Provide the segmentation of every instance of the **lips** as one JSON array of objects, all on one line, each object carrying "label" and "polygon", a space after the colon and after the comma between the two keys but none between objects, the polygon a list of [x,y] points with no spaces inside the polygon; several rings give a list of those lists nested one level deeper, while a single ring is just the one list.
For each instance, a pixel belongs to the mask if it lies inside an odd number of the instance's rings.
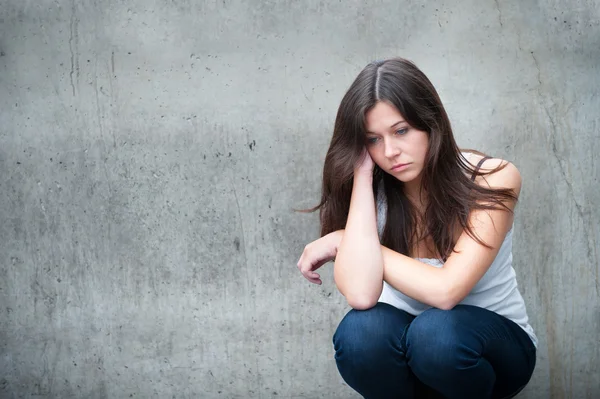
[{"label": "lips", "polygon": [[406,166],[411,164],[409,163],[405,163],[403,164],[398,164],[393,166],[392,169],[393,170],[397,170],[401,169]]}]

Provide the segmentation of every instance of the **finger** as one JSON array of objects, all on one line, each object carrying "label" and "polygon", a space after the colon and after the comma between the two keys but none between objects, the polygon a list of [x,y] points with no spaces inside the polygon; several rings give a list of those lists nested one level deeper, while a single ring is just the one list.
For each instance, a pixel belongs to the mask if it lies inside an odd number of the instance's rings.
[{"label": "finger", "polygon": [[315,279],[317,280],[321,278],[322,277],[318,274],[320,273],[316,273],[309,270],[309,271],[305,273],[306,278]]},{"label": "finger", "polygon": [[300,269],[303,274],[310,273],[311,273],[318,269],[330,260],[327,259],[323,259],[313,264],[309,262],[305,262],[305,263],[301,265]]},{"label": "finger", "polygon": [[318,273],[316,273],[313,271],[309,269],[304,269],[301,271],[303,275],[307,278],[318,278],[320,277]]},{"label": "finger", "polygon": [[316,283],[316,281],[320,281],[320,275],[317,273],[310,270],[307,270],[302,273],[305,278],[310,281],[314,283]]},{"label": "finger", "polygon": [[306,275],[307,273],[311,273],[314,269],[313,265],[309,262],[305,261],[300,264],[299,268],[302,273],[302,274]]},{"label": "finger", "polygon": [[304,277],[309,278],[314,278],[313,274],[315,273],[307,267],[302,267],[300,270],[300,271]]},{"label": "finger", "polygon": [[311,278],[307,276],[304,276],[309,282],[320,285],[322,284],[322,281],[318,278]]}]

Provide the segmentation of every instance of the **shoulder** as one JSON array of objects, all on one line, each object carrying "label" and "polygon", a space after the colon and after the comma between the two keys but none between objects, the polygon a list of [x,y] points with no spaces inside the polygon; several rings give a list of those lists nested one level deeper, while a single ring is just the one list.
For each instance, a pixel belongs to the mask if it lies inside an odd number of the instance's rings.
[{"label": "shoulder", "polygon": [[[487,188],[508,188],[513,189],[518,197],[522,184],[522,178],[519,170],[514,164],[506,160],[498,158],[491,158],[486,160],[481,164],[480,171],[490,173],[482,176],[477,176],[475,180],[476,183]],[[472,153],[467,161],[475,168],[478,163],[483,159],[483,156]]]}]

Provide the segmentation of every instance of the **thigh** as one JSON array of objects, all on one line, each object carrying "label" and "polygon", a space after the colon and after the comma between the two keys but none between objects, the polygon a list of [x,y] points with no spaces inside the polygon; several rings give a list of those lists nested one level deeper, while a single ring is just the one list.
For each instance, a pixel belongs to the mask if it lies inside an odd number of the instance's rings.
[{"label": "thigh", "polygon": [[360,354],[362,359],[367,352],[370,357],[386,356],[391,349],[404,356],[404,351],[401,344],[402,339],[409,325],[415,317],[406,312],[386,303],[379,302],[372,308],[365,310],[351,309],[341,321],[334,334],[333,339],[334,348],[336,352],[336,361],[349,355]]},{"label": "thigh", "polygon": [[385,303],[379,303],[372,308],[365,310],[350,310],[340,323],[333,337],[336,364],[341,375],[348,385],[366,398],[413,398],[416,387],[416,380],[407,365],[401,341],[414,316]]},{"label": "thigh", "polygon": [[374,337],[385,337],[388,339],[400,339],[405,330],[415,317],[406,312],[386,303],[379,302],[373,307],[366,310],[361,310],[351,309],[341,321],[334,335],[334,342],[339,335],[352,336],[360,335],[365,338]]},{"label": "thigh", "polygon": [[530,379],[536,362],[536,348],[526,332],[514,322],[494,312],[479,307],[468,305],[457,305],[451,310],[430,309],[424,312],[415,319],[410,328],[409,334],[418,331],[418,335],[431,337],[424,340],[443,340],[447,342],[453,342],[466,350],[462,353],[467,353],[475,359],[479,356],[489,362],[494,373],[493,397],[500,398],[509,397],[522,389]]},{"label": "thigh", "polygon": [[507,398],[512,397],[522,390],[530,380],[536,364],[536,348],[528,334],[518,325],[511,320],[494,312],[472,306],[477,310],[472,313],[478,313],[477,317],[483,318],[481,322],[486,328],[478,332],[485,339],[482,355],[493,367],[496,375],[496,382],[494,386],[493,398]]}]

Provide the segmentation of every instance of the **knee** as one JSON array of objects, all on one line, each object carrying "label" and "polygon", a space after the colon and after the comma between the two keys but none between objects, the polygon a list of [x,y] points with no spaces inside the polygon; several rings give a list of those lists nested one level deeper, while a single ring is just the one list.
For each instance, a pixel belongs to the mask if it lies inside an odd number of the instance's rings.
[{"label": "knee", "polygon": [[367,363],[375,357],[379,357],[388,350],[399,332],[394,333],[393,328],[390,328],[390,319],[393,315],[388,307],[391,305],[379,303],[372,308],[365,310],[354,310],[349,311],[340,323],[333,337],[333,341],[335,352],[335,356],[337,363],[349,361],[353,363],[360,362]]},{"label": "knee", "polygon": [[477,344],[465,331],[465,327],[460,320],[460,313],[465,309],[455,308],[451,310],[443,310],[432,308],[417,316],[408,329],[406,336],[406,355],[412,368],[418,373],[418,370],[437,370],[442,369],[447,370],[468,367],[473,365],[482,357],[477,349]]}]

